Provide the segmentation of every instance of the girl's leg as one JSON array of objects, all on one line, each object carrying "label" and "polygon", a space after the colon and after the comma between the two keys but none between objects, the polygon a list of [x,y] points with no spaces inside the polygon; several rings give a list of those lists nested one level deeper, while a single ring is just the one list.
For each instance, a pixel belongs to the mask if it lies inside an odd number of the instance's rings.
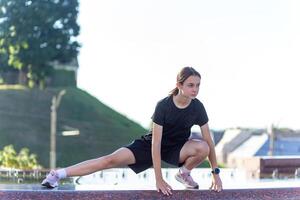
[{"label": "girl's leg", "polygon": [[190,140],[185,143],[180,152],[179,161],[180,163],[184,163],[184,165],[180,168],[179,172],[175,175],[176,180],[177,180],[183,184],[188,188],[192,188],[195,189],[199,188],[198,184],[196,183],[190,175],[190,171],[197,166],[208,156],[209,152],[209,148],[208,144],[204,141],[200,140]]},{"label": "girl's leg", "polygon": [[135,162],[135,158],[133,153],[129,149],[125,148],[120,148],[112,154],[95,159],[85,161],[81,163],[68,167],[64,169],[60,169],[56,171],[52,170],[42,182],[41,184],[46,187],[51,188],[57,187],[58,185],[58,181],[63,178],[67,177],[76,176],[82,176],[87,175],[100,170],[111,168],[128,165],[136,163]]},{"label": "girl's leg", "polygon": [[185,143],[180,152],[180,156],[179,161],[180,163],[184,163],[184,167],[189,170],[191,170],[196,167],[203,162],[205,158],[209,155],[209,147],[207,143],[205,141],[201,140],[190,140]]},{"label": "girl's leg", "polygon": [[120,148],[111,154],[101,157],[94,159],[88,160],[72,166],[65,168],[67,177],[76,176],[82,176],[90,174],[100,170],[118,167],[129,165],[135,163],[135,158],[133,153],[127,148]]}]

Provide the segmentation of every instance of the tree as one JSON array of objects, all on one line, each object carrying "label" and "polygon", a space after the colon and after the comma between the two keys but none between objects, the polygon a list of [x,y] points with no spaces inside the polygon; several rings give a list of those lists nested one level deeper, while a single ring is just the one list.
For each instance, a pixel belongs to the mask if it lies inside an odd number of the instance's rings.
[{"label": "tree", "polygon": [[7,146],[5,146],[1,152],[0,150],[0,166],[12,168],[21,169],[35,169],[40,168],[42,167],[38,164],[37,157],[35,154],[30,154],[29,149],[27,148],[22,148],[18,154],[16,152],[12,144]]},{"label": "tree", "polygon": [[12,145],[8,145],[10,146],[5,146],[3,150],[4,151],[0,151],[0,165],[3,166],[8,167],[13,166],[17,166],[16,152],[13,147]]},{"label": "tree", "polygon": [[50,77],[53,70],[50,62],[57,61],[63,63],[69,62],[77,57],[80,46],[76,40],[80,29],[77,23],[78,7],[78,0],[0,0],[0,68],[4,69],[8,66],[12,67],[27,75],[29,85],[37,84],[43,86],[47,77]]}]

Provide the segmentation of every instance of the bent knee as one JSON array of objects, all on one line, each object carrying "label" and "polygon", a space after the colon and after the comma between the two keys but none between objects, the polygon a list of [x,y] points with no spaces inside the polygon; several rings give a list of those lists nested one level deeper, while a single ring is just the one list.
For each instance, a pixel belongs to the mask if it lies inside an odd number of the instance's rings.
[{"label": "bent knee", "polygon": [[206,141],[200,141],[202,142],[197,142],[198,144],[196,146],[195,150],[197,155],[201,155],[206,157],[207,156],[209,155],[210,150],[209,146]]}]

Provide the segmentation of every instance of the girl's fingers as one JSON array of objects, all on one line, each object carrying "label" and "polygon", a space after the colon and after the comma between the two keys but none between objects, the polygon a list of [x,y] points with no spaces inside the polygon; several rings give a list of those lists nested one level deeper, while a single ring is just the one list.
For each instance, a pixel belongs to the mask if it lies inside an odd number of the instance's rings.
[{"label": "girl's fingers", "polygon": [[222,189],[222,183],[216,183],[212,182],[211,186],[208,188],[211,190],[218,192],[222,191],[223,187]]},{"label": "girl's fingers", "polygon": [[171,189],[171,187],[170,186],[166,186],[165,189],[167,195],[168,195],[172,194]]},{"label": "girl's fingers", "polygon": [[170,195],[171,194],[173,193],[171,192],[172,188],[167,188]]},{"label": "girl's fingers", "polygon": [[223,189],[221,184],[218,188],[218,192],[222,191]]},{"label": "girl's fingers", "polygon": [[213,182],[209,188],[211,191],[213,187],[213,186]]},{"label": "girl's fingers", "polygon": [[164,195],[165,195],[169,196],[170,194],[170,193],[166,188],[164,191]]},{"label": "girl's fingers", "polygon": [[171,190],[169,189],[171,188],[165,187],[158,189],[158,193],[159,192],[161,191],[163,194],[168,196],[172,194]]},{"label": "girl's fingers", "polygon": [[164,195],[172,195],[172,191],[171,193],[172,187],[170,185],[163,181],[163,182],[157,185],[157,187],[156,187],[158,192],[162,192]]}]

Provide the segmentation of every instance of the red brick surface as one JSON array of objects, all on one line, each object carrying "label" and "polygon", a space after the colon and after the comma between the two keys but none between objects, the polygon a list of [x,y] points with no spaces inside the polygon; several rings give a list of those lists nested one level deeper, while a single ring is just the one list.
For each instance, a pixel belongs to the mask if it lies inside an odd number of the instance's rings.
[{"label": "red brick surface", "polygon": [[206,190],[179,190],[173,191],[173,196],[165,196],[155,191],[151,190],[121,191],[87,191],[65,190],[10,190],[0,189],[0,199],[11,200],[21,200],[41,199],[46,200],[50,199],[63,200],[93,200],[124,200],[128,199],[133,200],[158,200],[162,199],[183,200],[224,200],[222,199],[231,200],[258,200],[256,199],[265,200],[293,200],[300,199],[300,188],[281,188],[277,189],[247,189],[229,190],[225,190],[219,193]]}]

